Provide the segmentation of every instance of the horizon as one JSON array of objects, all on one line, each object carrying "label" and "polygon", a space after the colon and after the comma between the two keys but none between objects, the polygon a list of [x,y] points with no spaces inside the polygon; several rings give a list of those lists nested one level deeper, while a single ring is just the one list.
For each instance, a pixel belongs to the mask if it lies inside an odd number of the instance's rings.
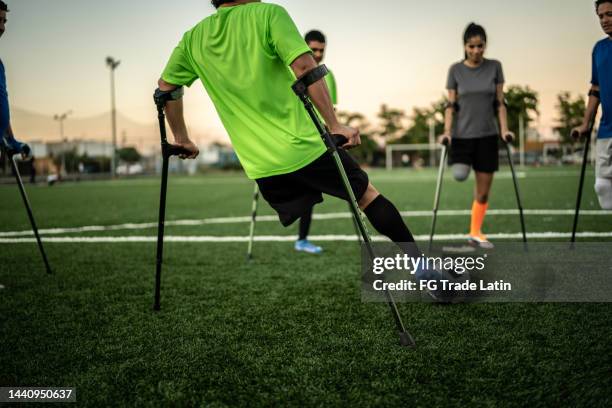
[{"label": "horizon", "polygon": [[[471,20],[483,24],[489,36],[486,58],[501,60],[507,85],[529,86],[539,94],[541,116],[534,126],[545,138],[554,124],[556,95],[565,90],[585,97],[590,81],[590,55],[594,43],[604,37],[591,4],[566,0],[536,2],[521,0],[512,3],[472,0],[459,6],[451,0],[441,0],[432,5],[411,1],[389,0],[383,8],[366,1],[353,1],[348,15],[345,2],[328,3],[321,0],[314,0],[307,3],[282,0],[274,2],[285,7],[302,33],[314,28],[321,29],[328,37],[328,49],[325,61],[335,73],[339,88],[339,110],[362,113],[374,125],[377,121],[376,114],[382,104],[404,111],[409,117],[415,107],[426,107],[446,93],[445,86],[448,67],[462,57],[461,36],[464,28]],[[2,58],[6,67],[11,108],[47,116],[71,110],[73,114],[64,122],[67,134],[72,122],[110,113],[109,71],[103,63],[108,54],[122,61],[116,72],[117,94],[117,111],[129,119],[145,126],[155,123],[156,113],[151,98],[158,77],[171,51],[184,33],[202,18],[215,13],[208,1],[188,0],[172,7],[172,23],[156,24],[167,19],[167,5],[160,0],[123,2],[116,0],[90,4],[72,0],[51,3],[44,0],[21,2],[7,0],[10,10],[6,33],[2,39]],[[194,139],[229,141],[212,104],[199,82],[185,92],[185,115]],[[57,122],[47,135],[58,134]],[[17,132],[27,124],[14,122]],[[107,131],[110,137],[110,114]],[[41,59],[45,65],[41,76]]]}]

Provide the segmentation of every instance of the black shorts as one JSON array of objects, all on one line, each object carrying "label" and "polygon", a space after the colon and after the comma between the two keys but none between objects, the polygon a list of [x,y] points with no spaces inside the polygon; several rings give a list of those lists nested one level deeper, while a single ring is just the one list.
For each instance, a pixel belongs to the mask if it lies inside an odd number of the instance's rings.
[{"label": "black shorts", "polygon": [[[322,193],[342,199],[349,200],[343,183],[331,153],[326,152],[312,163],[292,173],[262,178],[256,180],[261,193],[264,198],[278,214],[280,221],[284,226],[288,226],[310,210],[314,205],[323,201]],[[368,175],[362,170],[357,162],[343,149],[339,147],[338,152],[346,172],[355,197],[359,200],[365,192],[369,183]]]},{"label": "black shorts", "polygon": [[470,139],[452,139],[449,160],[449,164],[465,164],[471,166],[476,172],[492,173],[498,171],[499,167],[499,158],[498,135],[493,135],[480,138]]}]

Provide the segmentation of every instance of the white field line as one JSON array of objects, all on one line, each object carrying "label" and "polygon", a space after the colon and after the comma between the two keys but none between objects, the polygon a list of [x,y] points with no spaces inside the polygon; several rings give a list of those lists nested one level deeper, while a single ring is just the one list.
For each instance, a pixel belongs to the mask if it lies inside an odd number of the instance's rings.
[{"label": "white field line", "polygon": [[[371,181],[376,182],[410,183],[426,182],[434,180],[437,180],[437,174],[403,173],[405,174],[379,174],[370,176]],[[496,173],[495,178],[496,180],[505,179],[512,179],[512,174],[509,172],[500,172]],[[526,172],[517,171],[515,174],[518,179],[525,179],[529,177]],[[451,180],[452,175],[447,174],[443,178]],[[534,175],[529,175],[530,178],[536,175]]]},{"label": "white field line", "polygon": [[[62,243],[66,244],[81,243],[153,243],[157,241],[157,236],[126,236],[122,237],[49,237],[42,239],[46,243]],[[250,236],[165,236],[164,242],[192,243],[225,243],[248,242]],[[318,242],[341,241],[356,241],[357,237],[353,235],[313,235],[309,237],[312,241]],[[570,238],[572,233],[550,232],[527,233],[529,239],[547,239]],[[295,242],[295,235],[271,235],[269,236],[257,236],[253,239],[258,242]],[[466,234],[441,234],[435,236],[435,241],[460,241],[466,239]],[[612,232],[581,232],[576,234],[578,238],[607,238],[612,237]],[[35,238],[0,238],[0,244],[13,244],[36,243]],[[497,234],[489,234],[488,237],[495,240],[514,239],[522,239],[522,233],[499,233]],[[387,238],[380,236],[374,236],[372,241],[381,242],[387,242]],[[416,241],[424,241],[430,238],[426,235],[415,236]]]},{"label": "white field line", "polygon": [[[129,223],[104,226],[100,225],[64,228],[39,229],[39,234],[44,235],[58,235],[70,233],[95,232],[126,230],[140,230],[157,228],[157,221],[148,223]],[[164,222],[166,226],[198,226],[214,224],[250,223],[251,219],[248,215],[239,217],[220,217],[216,218],[168,221]],[[574,210],[526,209],[523,214],[528,215],[557,216],[574,215]],[[345,219],[351,218],[352,214],[347,212],[313,214],[313,220]],[[402,211],[401,215],[409,218],[432,217],[432,210],[425,210],[421,211]],[[471,210],[438,210],[438,216],[464,216],[471,215]],[[518,209],[493,209],[487,211],[487,216],[504,215],[518,215]],[[20,231],[14,231],[0,232],[0,237],[33,236],[32,230],[24,230]],[[585,216],[612,216],[612,211],[598,210],[584,210],[579,213]],[[274,215],[263,215],[257,217],[257,222],[278,222],[278,217]]]}]

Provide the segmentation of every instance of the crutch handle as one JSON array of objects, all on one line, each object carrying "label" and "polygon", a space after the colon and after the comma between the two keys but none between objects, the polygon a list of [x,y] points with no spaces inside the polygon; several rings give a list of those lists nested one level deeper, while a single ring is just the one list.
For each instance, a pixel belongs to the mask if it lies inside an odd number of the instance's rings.
[{"label": "crutch handle", "polygon": [[503,139],[506,144],[510,144],[513,143],[514,139],[514,135],[511,133],[506,133],[504,138]]},{"label": "crutch handle", "polygon": [[181,146],[167,143],[164,144],[162,144],[162,151],[165,157],[168,157],[184,155],[189,156],[193,153]]},{"label": "crutch handle", "polygon": [[337,147],[341,147],[342,146],[348,142],[348,140],[345,136],[338,134],[332,134],[331,136],[335,146]]},{"label": "crutch handle", "polygon": [[578,140],[586,138],[589,134],[589,131],[585,132],[581,132],[576,129],[573,129],[570,134],[570,135],[574,140]]}]

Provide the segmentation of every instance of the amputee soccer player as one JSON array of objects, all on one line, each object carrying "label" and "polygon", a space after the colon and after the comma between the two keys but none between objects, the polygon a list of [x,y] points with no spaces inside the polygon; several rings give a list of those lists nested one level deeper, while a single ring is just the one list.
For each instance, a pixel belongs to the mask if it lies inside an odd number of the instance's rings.
[{"label": "amputee soccer player", "polygon": [[[468,239],[471,244],[490,250],[493,246],[482,232],[482,226],[488,206],[489,196],[495,172],[499,169],[498,156],[498,140],[500,136],[508,143],[513,136],[508,129],[507,112],[504,102],[504,77],[501,62],[484,57],[488,35],[482,26],[470,23],[463,34],[464,50],[464,59],[452,65],[448,74],[447,85],[449,105],[445,111],[445,130],[440,139],[450,142],[450,157],[454,178],[459,181],[467,180],[471,168],[474,168],[476,185],[473,201],[469,235]],[[496,113],[495,105],[499,106]]]},{"label": "amputee soccer player", "polygon": [[602,115],[597,136],[596,149],[596,174],[595,189],[602,209],[612,210],[612,0],[598,0],[595,4],[601,26],[607,37],[596,43],[592,55],[592,76],[588,104],[582,125],[574,130],[579,134],[583,134],[589,131],[589,123],[600,103],[602,108]]},{"label": "amputee soccer player", "polygon": [[[332,157],[300,101],[293,93],[291,87],[296,78],[318,66],[311,52],[286,10],[278,5],[251,0],[230,1],[212,0],[217,12],[203,20],[185,34],[173,52],[158,83],[160,90],[178,95],[166,104],[166,114],[176,143],[191,152],[186,158],[195,158],[199,152],[197,147],[189,138],[183,115],[183,102],[177,88],[191,85],[199,78],[214,104],[248,177],[256,181],[264,198],[277,211],[281,224],[288,226],[310,210],[314,204],[322,202],[322,192],[348,201],[343,184]],[[359,131],[338,122],[325,81],[319,81],[309,87],[309,96],[332,134],[344,136],[348,141],[338,151],[360,207],[378,232],[386,236],[403,248],[413,248],[414,239],[395,206],[375,189],[369,181],[368,176],[345,150],[360,145]],[[415,273],[418,279],[435,279],[435,271],[420,270]]]},{"label": "amputee soccer player", "polygon": [[[309,233],[312,220],[312,208],[300,217],[299,228],[299,235],[294,247],[297,250],[317,254],[322,252],[322,248],[309,241],[307,237]],[[324,58],[326,49],[326,38],[324,34],[317,30],[310,30],[305,36],[305,42],[311,50],[314,58],[317,64],[321,64]],[[332,71],[328,69],[328,74],[324,77],[330,94],[332,105],[337,106],[337,91],[336,82],[334,77]]]},{"label": "amputee soccer player", "polygon": [[[28,145],[17,141],[14,137],[10,122],[10,112],[5,71],[4,65],[0,59],[0,143],[3,149],[13,153],[20,153],[24,159],[30,154],[30,149]],[[8,6],[5,2],[0,0],[0,37],[4,34],[7,21]]]}]

